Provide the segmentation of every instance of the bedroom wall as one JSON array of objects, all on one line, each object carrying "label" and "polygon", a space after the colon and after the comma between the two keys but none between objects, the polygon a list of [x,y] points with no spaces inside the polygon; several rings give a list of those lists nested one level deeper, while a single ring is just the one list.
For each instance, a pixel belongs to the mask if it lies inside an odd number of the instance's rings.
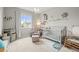
[{"label": "bedroom wall", "polygon": [[[22,28],[20,22],[18,18],[19,24],[17,24],[19,28],[16,29],[19,30],[19,38],[29,37],[32,30],[32,28]],[[32,16],[32,21],[33,19],[33,13],[29,11],[23,9],[19,9],[18,11],[17,9],[17,15],[22,16],[20,15],[25,15]]]},{"label": "bedroom wall", "polygon": [[[12,16],[12,20],[10,21],[4,22],[6,21],[3,22],[4,24],[3,28],[5,29],[12,28],[14,30],[11,32],[15,32],[16,31],[17,33],[17,38],[29,37],[27,36],[29,36],[31,31],[30,32],[31,29],[26,28],[28,29],[23,29],[21,28],[20,17],[22,13],[26,15],[32,15],[33,17],[33,13],[26,10],[15,7],[4,7],[4,16]],[[15,25],[16,22],[16,26]],[[16,27],[16,30],[15,29]]]},{"label": "bedroom wall", "polygon": [[4,8],[0,7],[0,36],[2,36],[2,32],[3,24],[3,9]]},{"label": "bedroom wall", "polygon": [[16,15],[15,17],[16,8],[14,7],[4,7],[4,11],[3,16],[6,17],[4,16],[9,17],[11,16],[12,18],[13,19],[9,20],[4,19],[3,22],[3,29],[10,29],[11,28],[13,33],[14,31],[15,33],[15,19]]},{"label": "bedroom wall", "polygon": [[34,12],[34,16],[32,17],[34,17],[33,22],[33,26],[32,24],[34,31],[36,31],[37,27],[37,21],[40,21],[40,14],[37,13],[36,15]]},{"label": "bedroom wall", "polygon": [[[68,27],[74,25],[79,25],[79,8],[75,7],[56,7],[58,8],[54,7],[46,11],[41,13],[41,20],[43,20],[42,16],[45,12],[48,16],[48,19],[46,25],[45,24],[46,27],[55,26],[67,26]],[[61,14],[64,12],[67,12],[68,13],[68,17],[64,19],[61,18]],[[56,19],[63,19],[61,20],[54,20]]]}]

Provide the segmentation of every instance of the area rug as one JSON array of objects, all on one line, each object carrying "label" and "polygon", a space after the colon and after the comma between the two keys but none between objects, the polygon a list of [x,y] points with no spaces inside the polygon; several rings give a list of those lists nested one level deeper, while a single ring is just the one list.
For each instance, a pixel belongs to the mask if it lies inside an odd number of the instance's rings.
[{"label": "area rug", "polygon": [[58,52],[62,47],[63,46],[59,43],[55,42],[53,45],[53,49],[54,47]]}]

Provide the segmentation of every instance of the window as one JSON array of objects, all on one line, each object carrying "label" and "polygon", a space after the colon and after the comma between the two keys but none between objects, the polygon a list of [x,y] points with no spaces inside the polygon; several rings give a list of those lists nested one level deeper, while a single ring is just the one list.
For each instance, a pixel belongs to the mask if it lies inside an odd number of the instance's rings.
[{"label": "window", "polygon": [[32,28],[32,16],[21,16],[21,27],[24,28]]}]

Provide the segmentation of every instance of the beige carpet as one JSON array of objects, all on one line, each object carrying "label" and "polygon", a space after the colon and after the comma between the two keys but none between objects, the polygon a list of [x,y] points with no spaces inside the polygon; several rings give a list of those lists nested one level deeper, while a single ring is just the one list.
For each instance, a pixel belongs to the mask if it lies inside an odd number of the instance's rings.
[{"label": "beige carpet", "polygon": [[[32,42],[32,38],[28,37],[29,38],[25,38],[17,40],[10,44],[9,44],[8,48],[8,52],[56,52],[57,50],[52,47],[52,45],[55,43],[45,39],[40,39],[40,42],[36,43],[34,43]],[[63,51],[61,52],[65,51],[70,52],[73,51],[64,47],[59,51]]]}]

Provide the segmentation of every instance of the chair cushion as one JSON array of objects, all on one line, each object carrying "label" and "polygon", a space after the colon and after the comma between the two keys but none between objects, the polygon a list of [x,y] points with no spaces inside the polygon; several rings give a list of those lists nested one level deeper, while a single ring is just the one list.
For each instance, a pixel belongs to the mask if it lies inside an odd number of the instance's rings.
[{"label": "chair cushion", "polygon": [[4,44],[2,40],[0,38],[0,48],[4,48]]}]

